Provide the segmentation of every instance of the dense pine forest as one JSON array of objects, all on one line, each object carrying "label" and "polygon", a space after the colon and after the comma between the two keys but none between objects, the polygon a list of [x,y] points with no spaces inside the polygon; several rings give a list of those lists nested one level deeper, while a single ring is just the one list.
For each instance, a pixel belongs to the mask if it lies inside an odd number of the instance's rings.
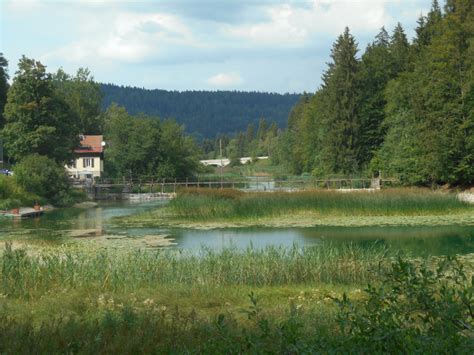
[{"label": "dense pine forest", "polygon": [[149,90],[141,88],[119,86],[111,84],[101,84],[103,95],[103,109],[107,108],[114,102],[121,106],[125,107],[130,114],[136,114],[143,113],[148,115],[166,118],[175,118],[178,123],[184,124],[186,132],[193,133],[209,138],[221,133],[233,133],[245,129],[249,123],[258,124],[260,118],[264,118],[270,121],[274,121],[281,127],[285,127],[289,112],[301,96],[297,94],[287,94],[229,91],[186,91],[182,92],[161,90]]},{"label": "dense pine forest", "polygon": [[376,174],[380,171],[385,175],[397,176],[404,182],[410,184],[448,183],[453,184],[472,185],[474,178],[474,7],[472,0],[447,0],[443,10],[435,0],[428,15],[419,17],[415,38],[410,43],[400,23],[389,33],[383,28],[361,55],[356,40],[348,28],[337,39],[332,48],[331,60],[322,77],[323,83],[314,95],[304,95],[290,114],[287,131],[279,135],[278,149],[273,158],[275,164],[285,163],[295,173],[307,172],[317,176],[347,176]]}]

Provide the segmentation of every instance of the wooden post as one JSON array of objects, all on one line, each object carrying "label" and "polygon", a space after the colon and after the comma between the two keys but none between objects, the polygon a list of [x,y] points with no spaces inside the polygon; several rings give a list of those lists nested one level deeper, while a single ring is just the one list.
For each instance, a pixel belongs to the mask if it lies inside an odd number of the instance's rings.
[{"label": "wooden post", "polygon": [[197,179],[197,187],[199,190],[200,185],[199,184],[199,176]]},{"label": "wooden post", "polygon": [[186,189],[188,189],[188,177],[186,177]]},{"label": "wooden post", "polygon": [[175,177],[174,186],[174,193],[176,193],[176,188],[177,180]]},{"label": "wooden post", "polygon": [[163,177],[162,184],[161,193],[164,194],[164,188],[165,180]]}]

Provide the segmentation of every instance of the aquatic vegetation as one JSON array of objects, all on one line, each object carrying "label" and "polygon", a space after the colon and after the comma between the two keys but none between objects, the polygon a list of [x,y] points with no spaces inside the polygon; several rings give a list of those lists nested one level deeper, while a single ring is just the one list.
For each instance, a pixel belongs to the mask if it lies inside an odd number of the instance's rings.
[{"label": "aquatic vegetation", "polygon": [[244,193],[239,191],[226,189],[219,190],[200,189],[196,190],[183,191],[176,199],[172,200],[169,207],[174,214],[179,217],[200,219],[217,218],[247,218],[283,214],[296,211],[314,211],[324,215],[336,214],[341,215],[388,216],[397,215],[412,216],[426,213],[435,214],[444,214],[448,211],[453,212],[473,209],[466,203],[459,201],[454,194],[439,193],[416,189],[397,189],[368,192],[344,192],[319,190],[292,192],[264,192]]},{"label": "aquatic vegetation", "polygon": [[344,192],[321,190],[316,190],[293,192],[253,192],[247,193],[230,189],[190,189],[181,191],[176,198],[172,200],[168,206],[144,213],[118,219],[118,223],[125,225],[146,226],[173,226],[177,227],[210,228],[253,226],[296,226],[300,227],[321,225],[342,226],[398,225],[450,225],[455,224],[474,225],[474,206],[458,200],[455,194],[435,192],[425,189],[391,189],[367,192]]},{"label": "aquatic vegetation", "polygon": [[228,249],[217,251],[202,249],[198,254],[172,250],[138,250],[120,253],[101,249],[67,245],[32,254],[23,249],[13,249],[6,243],[6,249],[0,259],[2,270],[0,274],[0,293],[12,297],[32,298],[56,288],[70,288],[85,287],[104,291],[131,290],[141,287],[152,287],[157,284],[184,284],[192,286],[225,286],[234,285],[267,286],[323,282],[327,283],[346,284],[363,283],[371,280],[382,264],[387,250],[383,247],[364,248],[349,244],[342,246],[325,245],[318,247],[294,248],[269,247],[262,249],[249,248],[243,251]]}]

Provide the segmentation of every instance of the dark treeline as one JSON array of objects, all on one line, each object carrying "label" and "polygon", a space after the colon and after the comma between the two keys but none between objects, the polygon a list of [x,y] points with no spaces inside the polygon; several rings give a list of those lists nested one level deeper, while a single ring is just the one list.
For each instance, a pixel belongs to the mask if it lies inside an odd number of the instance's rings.
[{"label": "dark treeline", "polygon": [[289,115],[288,130],[279,136],[278,150],[273,162],[280,163],[286,162],[294,173],[309,172],[316,176],[377,174],[380,170],[385,175],[399,176],[405,183],[416,184],[445,183],[458,184],[472,184],[474,180],[474,58],[474,3],[470,0],[447,0],[443,11],[435,0],[430,12],[419,18],[414,40],[409,42],[401,25],[397,25],[390,35],[384,27],[360,57],[356,40],[347,29],[337,39],[332,48],[330,62],[322,78],[323,83],[314,95],[304,95]]},{"label": "dark treeline", "polygon": [[186,132],[197,134],[205,138],[214,137],[218,134],[230,133],[245,130],[249,123],[258,124],[260,118],[264,117],[277,123],[279,127],[286,127],[287,115],[301,96],[297,94],[286,94],[251,92],[227,91],[186,91],[182,92],[161,90],[150,90],[133,87],[126,87],[109,84],[101,84],[103,95],[103,108],[107,107],[114,102],[125,107],[130,114],[144,113],[148,115],[169,118],[175,118],[178,123],[184,124]]}]

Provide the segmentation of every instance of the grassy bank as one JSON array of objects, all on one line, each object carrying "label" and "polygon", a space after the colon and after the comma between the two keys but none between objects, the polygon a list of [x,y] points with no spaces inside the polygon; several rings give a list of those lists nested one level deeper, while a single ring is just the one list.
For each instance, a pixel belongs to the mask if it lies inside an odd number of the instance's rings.
[{"label": "grassy bank", "polygon": [[228,189],[215,190],[209,189],[184,190],[165,208],[158,209],[150,213],[123,218],[122,223],[150,225],[188,226],[196,228],[206,228],[230,226],[235,227],[249,225],[284,226],[345,225],[445,225],[458,223],[468,225],[474,224],[474,206],[458,200],[454,194],[440,193],[422,189],[393,189],[369,192],[343,192],[321,190],[294,192],[255,192],[249,193]]},{"label": "grassy bank", "polygon": [[[438,269],[400,261],[393,263],[385,257],[385,249],[364,250],[348,245],[340,250],[330,247],[298,249],[230,250],[215,252],[202,250],[200,254],[186,254],[170,251],[112,252],[67,247],[32,253],[7,247],[0,257],[0,353],[56,353],[61,352],[84,353],[134,353],[138,352],[157,353],[258,353],[341,352],[413,350],[422,351],[471,351],[473,344],[472,328],[462,328],[459,324],[473,327],[472,315],[466,313],[473,304],[472,284],[460,263],[443,263]],[[363,285],[368,283],[374,285],[363,291]],[[463,266],[471,271],[471,263]]]}]

